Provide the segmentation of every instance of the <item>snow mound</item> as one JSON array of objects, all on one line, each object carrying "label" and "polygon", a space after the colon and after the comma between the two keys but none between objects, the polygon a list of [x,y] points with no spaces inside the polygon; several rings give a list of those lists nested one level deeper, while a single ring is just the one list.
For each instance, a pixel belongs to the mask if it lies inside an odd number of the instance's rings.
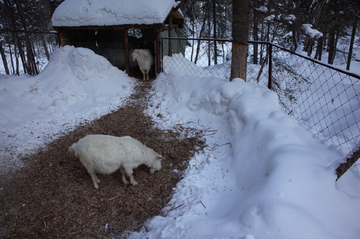
[{"label": "snow mound", "polygon": [[192,159],[183,179],[177,184],[176,192],[162,216],[157,216],[147,222],[146,231],[131,234],[131,238],[260,238],[264,239],[311,238],[325,239],[332,238],[355,238],[360,232],[358,224],[360,212],[360,201],[338,189],[335,181],[336,177],[332,164],[341,156],[338,152],[324,144],[282,111],[276,94],[268,89],[247,83],[240,79],[235,79],[231,82],[218,78],[189,76],[178,70],[172,70],[166,75],[161,75],[155,83],[154,108],[150,109],[151,114],[166,116],[161,124],[171,126],[179,123],[194,126],[204,130],[203,126],[214,126],[216,133],[206,135],[206,141],[209,148],[204,154],[198,155]]},{"label": "snow mound", "polygon": [[44,71],[37,76],[22,76],[0,79],[0,106],[1,110],[0,115],[0,152],[3,166],[0,171],[4,173],[9,164],[21,165],[16,154],[29,153],[50,140],[56,134],[63,130],[72,128],[84,120],[90,120],[105,114],[121,105],[124,98],[132,92],[134,81],[123,72],[110,64],[104,57],[97,55],[89,49],[66,46],[55,51]]},{"label": "snow mound", "polygon": [[317,30],[312,28],[312,24],[303,24],[302,27],[307,35],[311,37],[312,38],[318,39],[319,38],[323,37],[323,33],[321,33],[321,32]]}]

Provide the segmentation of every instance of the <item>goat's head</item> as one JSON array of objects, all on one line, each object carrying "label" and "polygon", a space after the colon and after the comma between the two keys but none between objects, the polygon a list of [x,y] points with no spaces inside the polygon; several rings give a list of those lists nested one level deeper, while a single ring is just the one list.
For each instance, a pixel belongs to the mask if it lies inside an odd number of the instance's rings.
[{"label": "goat's head", "polygon": [[138,58],[140,53],[139,49],[135,49],[132,53],[131,55],[132,59],[132,61],[134,61]]},{"label": "goat's head", "polygon": [[154,159],[152,166],[151,164],[150,173],[152,174],[156,171],[160,170],[161,168],[161,162],[163,158],[161,155],[157,155]]}]

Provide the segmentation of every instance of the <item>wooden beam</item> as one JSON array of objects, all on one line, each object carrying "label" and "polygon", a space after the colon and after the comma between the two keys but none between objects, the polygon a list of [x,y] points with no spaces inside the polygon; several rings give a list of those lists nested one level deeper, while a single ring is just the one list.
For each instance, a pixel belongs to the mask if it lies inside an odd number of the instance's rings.
[{"label": "wooden beam", "polygon": [[54,26],[53,28],[56,30],[62,30],[60,29],[67,30],[113,30],[130,29],[134,28],[141,29],[162,28],[165,28],[165,24],[154,24],[150,25],[140,24],[142,25],[136,24],[128,24],[126,25],[122,25],[102,26]]},{"label": "wooden beam", "polygon": [[130,77],[130,57],[129,50],[128,33],[128,29],[124,29],[124,39],[125,55],[125,62],[126,72]]},{"label": "wooden beam", "polygon": [[154,49],[155,69],[155,73],[156,75],[160,74],[161,70],[161,64],[160,66],[161,61],[160,50],[160,31],[158,29],[154,29],[155,38],[154,43]]}]

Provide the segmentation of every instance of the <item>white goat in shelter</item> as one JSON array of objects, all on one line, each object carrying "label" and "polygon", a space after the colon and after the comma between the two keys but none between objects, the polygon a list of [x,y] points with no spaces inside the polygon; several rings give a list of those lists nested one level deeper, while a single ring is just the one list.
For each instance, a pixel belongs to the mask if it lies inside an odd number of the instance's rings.
[{"label": "white goat in shelter", "polygon": [[154,63],[154,60],[152,55],[149,49],[135,49],[131,54],[133,61],[137,60],[139,67],[143,75],[143,81],[145,81],[145,77],[146,75],[146,79],[149,80],[149,74],[151,67]]},{"label": "white goat in shelter", "polygon": [[144,164],[150,168],[150,173],[152,174],[156,171],[161,169],[161,164],[162,156],[157,153],[153,150],[140,143],[140,142],[128,136],[120,137],[105,135],[87,135],[69,148],[69,152],[75,154],[80,160],[83,165],[87,170],[91,177],[95,188],[98,189],[98,183],[101,181],[97,178],[96,173],[105,174],[110,174],[120,169],[122,176],[122,180],[125,184],[129,184],[125,176],[125,172],[130,179],[131,184],[134,186],[139,184],[133,179],[133,169],[137,168],[139,165]]}]

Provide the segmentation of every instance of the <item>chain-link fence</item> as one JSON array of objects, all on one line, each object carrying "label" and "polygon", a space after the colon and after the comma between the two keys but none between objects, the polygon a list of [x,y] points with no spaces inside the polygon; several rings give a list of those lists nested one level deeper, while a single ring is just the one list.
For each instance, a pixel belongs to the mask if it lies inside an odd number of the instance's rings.
[{"label": "chain-link fence", "polygon": [[[328,143],[335,146],[345,154],[349,153],[360,146],[360,76],[333,67],[267,42],[249,42],[248,48],[247,81],[262,86],[270,88],[278,94],[280,103],[286,113],[292,116],[313,133]],[[222,40],[218,41],[219,50],[215,54],[214,39],[210,45],[210,39],[201,40],[195,39],[173,38],[173,41],[186,41],[187,45],[184,56],[176,53],[171,57],[163,56],[162,66],[164,72],[169,72],[173,67],[192,75],[203,77],[208,76],[213,76],[228,79],[230,78],[231,40]],[[215,64],[215,55],[217,59],[217,64]]]},{"label": "chain-link fence", "polygon": [[0,74],[25,74],[35,75],[42,71],[48,62],[54,49],[59,46],[59,38],[57,32],[39,32],[0,30],[0,50],[2,63],[0,66]]},{"label": "chain-link fence", "polygon": [[347,153],[360,146],[360,76],[314,60],[305,56],[292,52],[278,46],[273,45],[271,83],[272,89],[278,93],[280,102],[286,112],[294,117],[312,132],[318,135],[328,142],[336,146],[345,153]]}]

